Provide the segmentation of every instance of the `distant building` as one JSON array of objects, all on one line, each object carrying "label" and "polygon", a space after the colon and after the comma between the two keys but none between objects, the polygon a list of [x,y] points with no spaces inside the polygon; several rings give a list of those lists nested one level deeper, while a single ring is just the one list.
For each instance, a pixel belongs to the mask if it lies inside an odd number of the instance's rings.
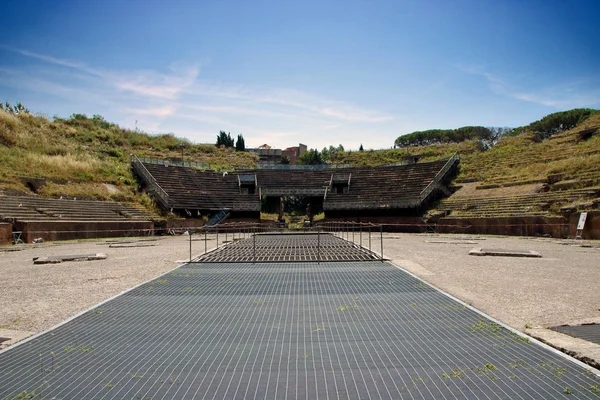
[{"label": "distant building", "polygon": [[266,143],[256,148],[249,148],[245,150],[252,152],[258,155],[260,164],[281,164],[282,150],[280,149],[274,149]]},{"label": "distant building", "polygon": [[289,165],[295,165],[300,156],[307,151],[307,146],[300,143],[299,146],[289,147],[284,150],[272,148],[269,144],[264,144],[256,148],[248,148],[247,151],[252,152],[258,155],[260,164],[281,164],[283,157],[287,157],[290,161]]},{"label": "distant building", "polygon": [[290,160],[289,164],[292,165],[296,165],[297,160],[298,160],[303,153],[307,151],[307,146],[301,143],[297,146],[291,147],[289,147],[282,151],[282,157],[286,157]]}]

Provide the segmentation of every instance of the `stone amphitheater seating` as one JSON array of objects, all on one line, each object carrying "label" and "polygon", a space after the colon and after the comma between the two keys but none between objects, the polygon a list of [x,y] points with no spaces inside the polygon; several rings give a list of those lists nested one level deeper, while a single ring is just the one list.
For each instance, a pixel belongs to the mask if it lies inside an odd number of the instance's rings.
[{"label": "stone amphitheater seating", "polygon": [[226,174],[209,171],[203,171],[193,168],[174,166],[168,166],[144,163],[147,170],[169,196],[169,207],[176,209],[201,210],[219,210],[226,208],[244,211],[260,211],[260,197],[256,194],[246,194],[240,193],[237,176],[233,174]]},{"label": "stone amphitheater seating", "polygon": [[377,208],[398,208],[415,207],[421,205],[422,201],[420,194],[433,180],[448,160],[442,160],[434,162],[421,163],[399,166],[368,168],[353,168],[343,172],[351,172],[350,187],[347,193],[328,193],[324,206],[325,210]]},{"label": "stone amphitheater seating", "polygon": [[0,218],[9,221],[54,221],[58,220],[65,221],[69,220],[76,221],[112,221],[135,220],[152,220],[152,215],[140,207],[123,203],[113,202],[80,200],[50,199],[28,196],[0,196]]},{"label": "stone amphitheater seating", "polygon": [[[201,210],[219,210],[226,208],[236,211],[260,211],[260,195],[276,196],[299,195],[325,197],[324,210],[380,209],[418,207],[423,202],[422,193],[433,181],[449,160],[442,160],[434,162],[372,168],[368,167],[336,168],[305,170],[265,169],[249,170],[226,174],[200,170],[193,168],[146,163],[142,164],[168,196],[169,206],[174,209]],[[245,194],[240,190],[237,175],[256,175],[256,190],[254,194]],[[337,184],[349,180],[349,187],[339,193],[331,188]]]},{"label": "stone amphitheater seating", "polygon": [[437,207],[437,209],[449,213],[452,218],[491,218],[535,216],[548,216],[556,215],[556,210],[551,210],[554,203],[558,204],[568,202],[574,202],[583,198],[592,198],[600,196],[600,187],[588,188],[568,190],[552,191],[532,194],[509,196],[479,197],[470,198],[453,196],[449,198],[442,200]]}]

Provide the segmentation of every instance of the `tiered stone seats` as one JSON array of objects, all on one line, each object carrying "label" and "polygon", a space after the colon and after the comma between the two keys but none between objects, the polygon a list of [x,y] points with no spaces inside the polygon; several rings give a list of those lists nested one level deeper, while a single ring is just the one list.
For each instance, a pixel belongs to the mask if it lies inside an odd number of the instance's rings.
[{"label": "tiered stone seats", "polygon": [[168,166],[144,163],[144,165],[158,183],[161,188],[168,194],[170,207],[176,209],[201,210],[220,210],[224,208],[228,208],[239,211],[260,211],[260,199],[258,194],[245,194],[240,192],[237,176],[231,173],[221,173],[210,171],[203,171],[193,168],[174,166]]},{"label": "tiered stone seats", "polygon": [[5,220],[20,221],[54,221],[59,220],[64,221],[68,220],[77,221],[112,221],[135,220],[152,220],[152,215],[140,207],[135,205],[116,202],[60,199],[48,199],[30,196],[0,196],[0,218]]},{"label": "tiered stone seats", "polygon": [[[174,209],[201,210],[219,210],[226,208],[236,211],[260,211],[260,195],[275,196],[307,196],[324,197],[324,210],[402,208],[419,206],[422,202],[421,194],[432,182],[449,160],[442,160],[434,162],[372,168],[366,167],[288,170],[284,169],[261,169],[227,174],[182,167],[145,163],[143,164],[158,184],[169,195],[169,206]],[[240,190],[237,175],[256,174],[257,187],[254,194],[245,194]],[[332,181],[336,186],[341,183],[340,179],[331,179],[337,175],[349,178],[349,186],[340,193],[332,189]]]},{"label": "tiered stone seats", "polygon": [[516,217],[551,216],[557,214],[558,208],[554,205],[559,205],[568,202],[574,202],[583,198],[592,198],[600,196],[600,187],[595,188],[588,188],[547,192],[509,196],[471,197],[473,198],[453,196],[441,201],[436,209],[444,211],[454,218],[493,218]]},{"label": "tiered stone seats", "polygon": [[348,209],[373,209],[417,207],[423,202],[420,196],[423,190],[429,185],[444,166],[448,160],[442,160],[434,162],[421,163],[399,166],[394,166],[370,168],[353,168],[343,171],[351,173],[350,186],[347,193],[328,193],[324,206],[325,210]]}]

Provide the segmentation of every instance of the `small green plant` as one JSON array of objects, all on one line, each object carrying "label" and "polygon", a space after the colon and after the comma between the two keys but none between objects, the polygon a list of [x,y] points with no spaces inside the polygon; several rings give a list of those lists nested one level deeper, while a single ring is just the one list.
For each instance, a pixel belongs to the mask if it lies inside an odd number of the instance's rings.
[{"label": "small green plant", "polygon": [[565,386],[563,390],[563,393],[566,394],[572,394],[572,393],[571,389],[567,386]]},{"label": "small green plant", "polygon": [[66,346],[65,348],[65,352],[68,353],[69,353],[76,350],[86,353],[90,352],[94,350],[94,346],[89,346],[81,345],[76,347],[74,346]]},{"label": "small green plant", "polygon": [[38,396],[37,395],[35,391],[31,391],[31,392],[24,391],[16,394],[12,394],[8,395],[5,399],[12,399],[29,400],[33,399]]},{"label": "small green plant", "polygon": [[568,372],[567,368],[561,367],[556,367],[554,370],[554,376],[558,378],[562,378],[562,376],[566,374]]},{"label": "small green plant", "polygon": [[516,361],[516,362],[509,364],[509,368],[517,368],[522,366],[523,367],[528,365],[525,362],[521,361]]},{"label": "small green plant", "polygon": [[529,324],[525,324],[525,329],[532,329],[532,326]]},{"label": "small green plant", "polygon": [[497,370],[497,367],[494,365],[490,363],[489,363],[485,365],[486,368],[490,370]]},{"label": "small green plant", "polygon": [[493,333],[497,333],[502,331],[502,326],[493,322],[488,323],[485,319],[482,319],[477,322],[470,327],[471,332],[482,331],[488,331]]},{"label": "small green plant", "polygon": [[412,303],[411,304],[412,307],[416,307],[417,305],[418,304],[414,302]]},{"label": "small green plant", "polygon": [[132,373],[131,375],[131,379],[134,380],[140,380],[144,377],[143,376],[136,373]]},{"label": "small green plant", "polygon": [[104,311],[100,309],[97,309],[95,312],[95,314],[99,315],[104,313]]},{"label": "small green plant", "polygon": [[600,393],[600,388],[598,384],[594,384],[589,386],[590,391],[591,391],[596,394]]},{"label": "small green plant", "polygon": [[106,382],[105,387],[109,389],[111,389],[115,386],[114,383],[113,383],[109,381],[110,382]]}]

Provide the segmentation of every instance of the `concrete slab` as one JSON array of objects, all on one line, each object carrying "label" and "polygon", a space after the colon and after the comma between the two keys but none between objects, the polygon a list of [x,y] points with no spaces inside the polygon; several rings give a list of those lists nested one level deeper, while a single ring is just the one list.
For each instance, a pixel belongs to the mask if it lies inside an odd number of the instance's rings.
[{"label": "concrete slab", "polygon": [[60,263],[68,261],[89,261],[106,259],[107,255],[104,253],[94,253],[92,254],[88,254],[66,255],[59,256],[37,257],[33,258],[33,264],[47,264]]},{"label": "concrete slab", "polygon": [[475,241],[461,240],[426,240],[423,242],[427,243],[442,244],[476,244],[479,243]]},{"label": "concrete slab", "polygon": [[507,249],[492,249],[480,248],[478,249],[474,249],[469,252],[469,255],[482,256],[493,256],[516,257],[540,258],[543,256],[539,253],[531,250]]},{"label": "concrete slab", "polygon": [[109,245],[109,248],[126,248],[145,247],[149,247],[156,246],[156,244],[144,243],[133,243],[129,244],[113,244]]},{"label": "concrete slab", "polygon": [[28,337],[33,336],[34,332],[25,331],[10,329],[0,329],[0,338],[5,339],[0,341],[0,350],[10,346]]}]

